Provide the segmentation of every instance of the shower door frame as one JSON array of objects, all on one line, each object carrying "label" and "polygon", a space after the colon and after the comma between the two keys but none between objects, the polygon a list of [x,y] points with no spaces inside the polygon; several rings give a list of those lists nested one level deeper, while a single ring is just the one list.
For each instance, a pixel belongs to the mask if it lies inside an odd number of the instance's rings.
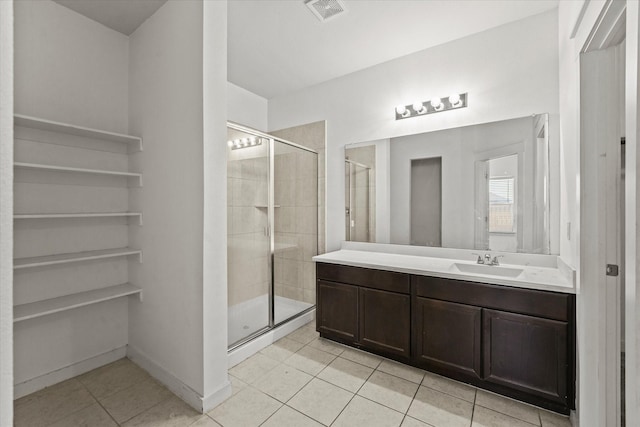
[{"label": "shower door frame", "polygon": [[[227,347],[227,351],[230,352],[235,349],[274,329],[279,326],[302,316],[316,309],[315,303],[310,307],[277,323],[275,321],[275,141],[280,142],[293,147],[315,154],[317,162],[318,152],[314,150],[295,143],[257,130],[231,121],[227,121],[227,127],[242,132],[263,138],[269,140],[268,153],[268,190],[267,213],[268,221],[267,230],[269,241],[269,251],[270,281],[268,297],[268,326],[264,327]],[[316,234],[319,230],[318,217],[318,204],[316,201]],[[319,184],[318,175],[316,172],[316,200],[319,193]],[[316,237],[316,254],[318,254],[319,239]]]},{"label": "shower door frame", "polygon": [[351,223],[354,203],[353,198],[353,189],[352,176],[355,175],[353,171],[354,167],[360,167],[366,169],[368,182],[367,189],[368,194],[367,197],[367,212],[368,216],[367,237],[367,242],[371,241],[371,236],[372,232],[371,227],[371,200],[372,196],[371,191],[372,171],[372,167],[349,159],[345,159],[345,165],[348,165],[349,169],[349,180],[348,191],[349,205],[345,210],[345,216],[347,217],[346,232],[346,241],[352,241],[351,230]]}]

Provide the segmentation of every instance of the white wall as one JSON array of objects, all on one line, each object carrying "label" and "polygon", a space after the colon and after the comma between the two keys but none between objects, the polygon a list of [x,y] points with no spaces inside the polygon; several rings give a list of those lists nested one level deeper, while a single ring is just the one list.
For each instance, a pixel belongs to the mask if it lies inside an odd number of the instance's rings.
[{"label": "white wall", "polygon": [[133,167],[143,172],[146,186],[130,202],[144,213],[144,226],[132,231],[134,246],[144,247],[144,264],[130,264],[131,281],[143,287],[144,303],[130,305],[129,345],[135,361],[154,368],[164,382],[193,406],[207,407],[219,402],[229,392],[226,368],[226,151],[226,3],[227,2],[169,1],[130,36],[130,91],[129,96],[130,132],[144,137],[145,149],[135,159]]},{"label": "white wall", "polygon": [[227,110],[228,120],[246,126],[265,132],[267,129],[267,120],[268,116],[267,112],[268,104],[268,100],[228,81],[227,86]]},{"label": "white wall", "polygon": [[[128,38],[53,2],[47,1],[14,1],[15,27],[14,39],[15,105],[16,113],[119,132],[127,132],[128,52]],[[121,299],[98,305],[92,310],[84,309],[22,322],[14,327],[14,381],[17,385],[26,384],[35,378],[125,346],[127,342],[127,299]],[[15,246],[22,249],[30,245],[28,232],[20,232],[20,224],[16,225]],[[122,232],[117,236],[126,240],[126,227],[122,227]],[[38,249],[32,243],[29,249]]]},{"label": "white wall", "polygon": [[129,304],[129,346],[138,354],[154,363],[199,395],[203,396],[203,309],[202,305],[203,251],[202,239],[203,225],[203,4],[197,1],[169,1],[131,35],[129,63],[130,89],[129,95],[130,133],[143,136],[145,144],[144,151],[133,157],[132,168],[144,174],[145,186],[131,199],[131,210],[144,213],[144,226],[132,231],[132,246],[144,248],[144,263],[130,265],[131,282],[143,287],[144,303]]},{"label": "white wall", "polygon": [[376,169],[377,167],[376,177],[376,241],[380,243],[391,243],[390,232],[390,206],[390,183],[391,179],[390,170],[390,139],[375,141],[376,149]]},{"label": "white wall", "polygon": [[127,96],[128,92],[128,41],[127,37],[52,1],[15,1],[15,109],[16,113],[110,131],[126,133],[128,120]]},{"label": "white wall", "polygon": [[13,298],[12,278],[13,268],[13,159],[13,2],[2,1],[0,5],[0,425],[11,426],[13,418]]},{"label": "white wall", "polygon": [[640,262],[638,262],[640,238],[640,232],[638,225],[640,218],[638,202],[638,181],[640,160],[638,146],[640,139],[640,130],[638,101],[640,97],[640,87],[638,83],[640,76],[640,8],[638,2],[628,2],[626,16],[626,52],[625,75],[625,130],[627,149],[626,155],[625,198],[625,234],[627,238],[625,242],[625,323],[626,377],[625,381],[626,401],[626,425],[640,425],[640,283],[637,279],[640,275]]},{"label": "white wall", "polygon": [[226,126],[227,106],[225,99],[227,75],[227,0],[212,2],[206,0],[203,4],[203,53],[204,133],[203,137],[204,145],[203,159],[204,167],[203,287],[202,295],[204,367],[203,410],[208,411],[228,396],[231,392],[227,374],[227,241],[227,190],[226,149],[227,130]]},{"label": "white wall", "polygon": [[[566,223],[571,222],[571,239],[562,240],[561,254],[577,271],[577,285],[579,289],[577,304],[577,398],[576,422],[585,427],[605,425],[612,413],[607,413],[607,401],[606,388],[614,361],[608,359],[607,342],[611,333],[604,327],[608,308],[605,302],[605,291],[599,277],[603,271],[593,269],[591,264],[600,256],[598,252],[605,243],[601,234],[596,215],[590,215],[591,224],[587,224],[580,214],[582,203],[590,209],[602,204],[596,200],[602,194],[586,194],[583,185],[588,182],[593,190],[598,184],[593,180],[593,165],[581,170],[581,158],[593,161],[593,156],[580,152],[583,146],[588,150],[600,150],[588,135],[581,135],[581,53],[607,3],[603,0],[559,2],[560,108],[561,164],[562,238],[567,234]],[[638,364],[637,356],[627,348],[626,358],[627,392],[627,425],[637,425],[637,376],[633,373]],[[636,221],[635,211],[626,221],[627,268],[626,273],[627,290],[634,287],[637,263],[634,257],[629,264],[630,249],[635,247],[633,227]],[[634,178],[632,150],[636,143],[627,136],[627,161],[626,178],[627,212],[636,199],[635,188],[630,189],[630,183]],[[634,22],[627,22],[627,37],[637,30],[637,13]],[[637,300],[627,301],[627,310],[635,310]],[[627,80],[627,98],[637,99],[637,93],[630,93]],[[595,79],[607,79],[607,73],[600,71]],[[628,18],[632,3],[637,12],[637,3],[629,2]],[[630,67],[627,62],[627,74]]]},{"label": "white wall", "polygon": [[[534,113],[549,112],[552,119],[558,115],[558,61],[557,10],[548,12],[410,55],[309,88],[269,100],[269,130],[327,119],[327,250],[336,250],[344,236],[344,199],[343,146],[348,143],[367,141],[525,116]],[[466,109],[399,121],[395,121],[394,106],[409,103],[416,99],[425,100],[437,96],[445,96],[454,92],[468,92],[470,101]]]}]

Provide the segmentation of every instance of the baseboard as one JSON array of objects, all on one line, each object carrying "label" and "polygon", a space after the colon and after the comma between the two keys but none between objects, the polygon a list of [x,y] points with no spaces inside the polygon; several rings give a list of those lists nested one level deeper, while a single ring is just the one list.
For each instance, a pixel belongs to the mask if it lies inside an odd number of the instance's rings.
[{"label": "baseboard", "polygon": [[24,396],[58,383],[82,374],[110,363],[125,357],[127,353],[127,345],[115,349],[83,360],[53,371],[14,385],[14,400]]},{"label": "baseboard", "polygon": [[204,413],[208,412],[224,401],[226,399],[231,396],[232,390],[231,383],[227,380],[225,384],[220,388],[216,391],[203,398],[201,403],[202,407],[202,412]]},{"label": "baseboard", "polygon": [[188,404],[201,413],[203,413],[203,399],[201,395],[159,365],[143,353],[138,350],[130,344],[127,348],[127,357],[146,371],[153,377],[167,387],[171,391],[178,396]]},{"label": "baseboard", "polygon": [[291,320],[276,328],[259,336],[252,340],[228,352],[228,368],[231,368],[274,342],[315,319],[316,310],[314,309],[296,318]]}]

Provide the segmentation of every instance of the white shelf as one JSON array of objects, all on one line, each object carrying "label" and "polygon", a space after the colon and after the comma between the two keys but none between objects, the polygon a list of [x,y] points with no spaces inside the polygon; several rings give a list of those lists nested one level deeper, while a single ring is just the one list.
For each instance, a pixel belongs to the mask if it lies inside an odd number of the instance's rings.
[{"label": "white shelf", "polygon": [[14,315],[14,322],[18,322],[85,306],[126,296],[137,294],[141,294],[142,290],[128,283],[84,292],[26,304],[17,305],[13,307]]},{"label": "white shelf", "polygon": [[14,220],[25,219],[55,219],[78,218],[88,218],[111,217],[139,217],[139,222],[142,226],[142,213],[138,212],[105,212],[103,213],[57,213],[25,214],[14,214]]},{"label": "white shelf", "polygon": [[14,125],[42,130],[62,133],[84,137],[109,141],[123,143],[136,147],[138,151],[142,151],[143,147],[142,138],[128,135],[99,130],[58,122],[21,115],[14,115]]},{"label": "white shelf", "polygon": [[104,170],[80,168],[48,165],[41,164],[18,162],[14,162],[14,167],[18,168],[38,170],[71,172],[104,175],[137,178],[139,181],[139,186],[142,187],[142,173],[123,172]]},{"label": "white shelf", "polygon": [[125,256],[136,255],[140,256],[140,262],[142,262],[142,251],[137,249],[127,248],[112,249],[89,251],[54,255],[33,257],[18,258],[14,259],[14,269],[23,269],[44,266],[70,263]]}]

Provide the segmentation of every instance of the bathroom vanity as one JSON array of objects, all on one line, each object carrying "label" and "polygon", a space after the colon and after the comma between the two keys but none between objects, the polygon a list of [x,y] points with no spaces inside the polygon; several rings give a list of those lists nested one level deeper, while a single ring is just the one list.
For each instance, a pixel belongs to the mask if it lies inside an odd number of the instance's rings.
[{"label": "bathroom vanity", "polygon": [[348,250],[341,250],[316,257],[317,299],[317,329],[322,337],[336,341],[514,398],[565,414],[575,407],[575,290],[572,282],[559,268],[525,265],[492,267],[453,259]]}]

